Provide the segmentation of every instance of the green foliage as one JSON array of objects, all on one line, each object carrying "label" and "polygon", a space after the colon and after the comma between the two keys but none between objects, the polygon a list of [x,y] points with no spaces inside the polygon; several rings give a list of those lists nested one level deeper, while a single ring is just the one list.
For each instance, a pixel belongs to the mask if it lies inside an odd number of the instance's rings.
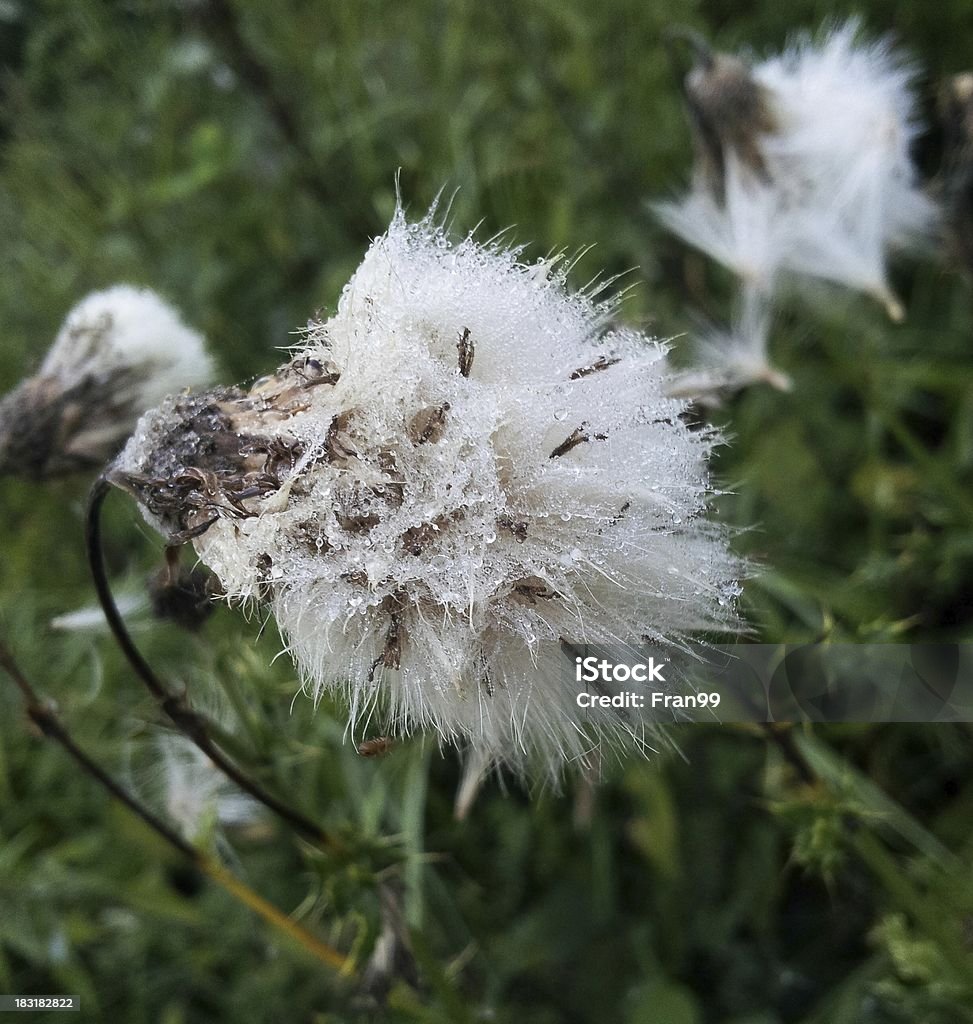
[{"label": "green foliage", "polygon": [[[488,783],[465,822],[452,819],[459,764],[428,739],[366,761],[345,741],[343,709],[293,699],[297,682],[272,630],[222,609],[197,637],[144,619],[138,636],[151,661],[221,723],[242,763],[345,841],[342,852],[318,852],[269,819],[224,837],[227,862],[260,892],[363,964],[395,904],[424,977],[420,988],[395,980],[386,1003],[331,975],[196,875],[29,729],[14,691],[0,686],[0,992],[80,992],[86,1019],[189,1024],[211,1020],[580,1022],[611,1019],[631,1024],[958,1024],[973,1019],[973,760],[968,729],[861,725],[800,738],[821,783],[807,788],[762,736],[733,728],[679,727],[680,754],[607,768],[603,787],[572,779],[561,794]],[[692,305],[717,315],[723,281],[659,230],[645,206],[685,180],[689,138],[660,37],[666,25],[689,22],[729,46],[777,47],[788,30],[835,13],[825,2],[501,0],[149,2],[145,0],[0,0],[0,318],[0,382],[5,390],[36,365],[65,312],[87,290],[125,279],[161,289],[209,336],[231,382],[266,372],[313,311],[329,307],[394,206],[396,172],[409,208],[420,213],[445,187],[456,231],[507,229],[536,253],[597,243],[575,275],[626,273],[623,316],[674,338],[692,326]],[[910,321],[893,328],[867,300],[828,293],[822,305],[789,304],[774,331],[774,358],[795,382],[790,395],[754,388],[715,413],[730,439],[715,468],[727,488],[718,512],[743,529],[738,547],[767,567],[747,583],[747,611],[759,639],[970,639],[973,622],[973,372],[970,289],[936,265],[899,271]],[[93,601],[80,542],[84,480],[46,486],[1,482],[0,622],[29,673],[85,748],[158,807],[160,717],[103,634],[52,632],[50,617]],[[873,31],[894,26],[928,71],[927,100],[940,76],[964,69],[973,47],[966,5],[863,2],[855,6]],[[136,588],[159,560],[158,544],[117,496],[107,526],[112,574]]]}]

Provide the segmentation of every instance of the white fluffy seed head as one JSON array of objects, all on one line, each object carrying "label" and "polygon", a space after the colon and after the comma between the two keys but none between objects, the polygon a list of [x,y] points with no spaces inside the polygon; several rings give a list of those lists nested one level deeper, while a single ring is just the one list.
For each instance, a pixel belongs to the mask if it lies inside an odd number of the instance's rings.
[{"label": "white fluffy seed head", "polygon": [[88,377],[100,379],[124,372],[130,376],[130,387],[138,393],[134,401],[138,414],[157,404],[166,396],[189,387],[203,386],[212,380],[214,367],[201,335],[186,325],[177,311],[152,290],[123,284],[89,294],[69,312],[40,369],[40,375],[62,375],[69,379]]},{"label": "white fluffy seed head", "polygon": [[895,311],[886,279],[886,262],[890,249],[916,243],[929,235],[936,217],[935,206],[919,186],[910,151],[920,129],[913,90],[914,71],[886,39],[870,42],[860,41],[860,24],[853,20],[832,30],[820,44],[803,37],[780,55],[755,67],[754,77],[772,96],[780,130],[765,137],[764,146],[773,179],[779,183],[782,202],[796,213],[793,243],[786,252],[785,265],[792,271],[825,278],[874,295]]},{"label": "white fluffy seed head", "polygon": [[[529,265],[498,243],[452,242],[430,217],[410,225],[399,212],[344,290],[334,317],[308,327],[306,343],[290,363],[249,391],[213,392],[210,401],[172,402],[144,419],[114,468],[114,480],[137,495],[150,520],[170,536],[190,536],[230,599],[268,601],[311,693],[339,690],[351,704],[352,726],[396,734],[431,729],[444,740],[469,747],[480,764],[503,762],[555,772],[567,760],[583,759],[600,739],[634,728],[611,711],[579,711],[562,643],[682,642],[693,631],[731,624],[738,569],[721,530],[704,517],[709,489],[706,460],[716,438],[683,424],[684,403],[664,395],[667,373],[662,348],[642,335],[606,324],[611,307],[565,289],[566,268],[550,261]],[[200,436],[211,455],[200,460]]]},{"label": "white fluffy seed head", "polygon": [[120,285],[88,295],[70,311],[36,375],[29,377],[0,402],[0,471],[46,479],[102,465],[117,452],[134,427],[139,416],[171,393],[210,382],[214,367],[201,335],[186,326],[176,311],[151,290]]},{"label": "white fluffy seed head", "polygon": [[753,66],[750,73],[767,113],[764,123],[753,126],[745,151],[724,140],[725,183],[717,195],[708,176],[697,172],[692,189],[681,200],[656,205],[660,218],[674,233],[732,270],[748,284],[772,292],[781,273],[818,277],[871,295],[883,303],[894,320],[904,314],[887,281],[887,262],[892,249],[918,244],[931,235],[937,218],[936,206],[922,190],[909,152],[919,131],[911,67],[886,40],[862,42],[859,22],[851,20],[830,30],[819,42],[802,36],[780,55]]}]

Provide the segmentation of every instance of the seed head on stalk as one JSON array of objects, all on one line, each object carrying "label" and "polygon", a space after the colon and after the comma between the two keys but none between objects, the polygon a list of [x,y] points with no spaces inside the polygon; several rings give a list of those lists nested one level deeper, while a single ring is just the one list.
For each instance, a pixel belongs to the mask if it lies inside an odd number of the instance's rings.
[{"label": "seed head on stalk", "polygon": [[602,739],[641,735],[641,723],[609,709],[579,710],[562,644],[684,643],[690,633],[730,625],[739,566],[729,552],[725,532],[705,515],[710,485],[705,463],[717,437],[683,424],[684,402],[663,394],[668,375],[662,347],[634,331],[609,326],[613,302],[566,290],[567,265],[557,259],[530,263],[498,241],[452,240],[431,215],[410,224],[399,210],[344,290],[334,316],[308,326],[305,342],[289,361],[248,389],[220,388],[195,396],[171,398],[145,416],[109,473],[109,479],[135,496],[148,520],[172,543],[192,542],[231,602],[268,604],[313,697],[335,690],[347,697],[353,730],[377,718],[372,728],[394,737],[425,729],[466,748],[480,767],[502,762],[556,774],[565,761],[583,760]]},{"label": "seed head on stalk", "polygon": [[152,290],[118,284],[106,290],[89,294],[70,311],[38,371],[0,401],[0,473],[45,480],[101,466],[119,451],[142,413],[160,402],[167,394],[208,383],[213,377],[213,364],[201,335],[185,325],[178,313]]},{"label": "seed head on stalk", "polygon": [[[697,61],[681,83],[697,149],[692,185],[680,198],[654,205],[660,220],[674,233],[736,274],[742,299],[739,305],[753,307],[755,299],[768,313],[786,289],[813,298],[823,291],[808,285],[811,278],[865,293],[882,303],[891,319],[900,322],[906,313],[888,280],[888,263],[896,250],[921,247],[935,236],[937,206],[923,188],[910,151],[921,129],[913,87],[914,70],[888,39],[864,40],[859,22],[853,19],[830,28],[818,38],[802,35],[777,55],[759,62],[712,51],[696,35],[683,33],[693,46]],[[699,368],[700,380],[725,389],[783,377],[770,365],[765,332],[748,333],[741,351],[739,323],[723,333],[729,341],[726,352],[703,340],[711,358]]]}]

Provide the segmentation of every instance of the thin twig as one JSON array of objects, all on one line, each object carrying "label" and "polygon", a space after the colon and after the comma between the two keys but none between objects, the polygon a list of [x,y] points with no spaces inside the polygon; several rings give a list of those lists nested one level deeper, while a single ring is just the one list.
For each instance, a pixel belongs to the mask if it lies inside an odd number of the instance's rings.
[{"label": "thin twig", "polygon": [[172,692],[158,677],[134,643],[114,600],[104,561],[101,532],[101,509],[111,485],[105,477],[100,477],[93,487],[88,500],[85,528],[87,554],[97,595],[113,635],[132,668],[179,731],[192,742],[234,783],[289,824],[303,836],[320,846],[336,850],[343,848],[342,842],[326,833],[310,818],[273,795],[236,765],[213,740],[209,724],[205,718],[191,707],[185,695]]},{"label": "thin twig", "polygon": [[322,963],[345,974],[351,973],[351,961],[336,949],[308,931],[229,872],[223,866],[187,841],[140,802],[98,764],[75,742],[50,705],[44,702],[22,672],[5,643],[0,639],[0,666],[12,680],[22,695],[27,715],[44,736],[57,744],[92,778],[198,870],[273,927],[287,935]]}]

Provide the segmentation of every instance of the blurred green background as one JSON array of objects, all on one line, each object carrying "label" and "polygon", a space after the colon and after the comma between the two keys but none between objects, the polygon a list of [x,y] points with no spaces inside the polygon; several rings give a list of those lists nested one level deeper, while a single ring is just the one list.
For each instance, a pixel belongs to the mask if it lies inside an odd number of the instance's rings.
[{"label": "blurred green background", "polygon": [[[348,841],[343,857],[320,855],[271,821],[221,837],[218,848],[249,884],[365,963],[394,902],[422,969],[418,989],[391,977],[387,999],[328,973],[185,868],[29,728],[14,690],[0,687],[0,992],[81,993],[84,1020],[125,1022],[384,1021],[667,1024],[959,1024],[973,1020],[973,763],[967,726],[834,726],[796,737],[819,779],[809,786],[758,731],[694,726],[673,730],[681,753],[611,766],[598,789],[569,778],[560,794],[490,780],[464,823],[452,818],[458,759],[419,741],[366,761],[343,739],[342,709],[291,701],[297,682],[272,630],[221,609],[197,638],[145,619],[138,636],[151,658],[233,733],[249,768]],[[688,176],[690,141],[660,35],[670,24],[692,24],[725,48],[778,49],[792,30],[858,12],[869,32],[893,31],[918,62],[923,108],[932,119],[941,79],[973,65],[973,10],[967,0],[929,4],[714,0],[410,0],[0,1],[0,389],[35,369],[68,308],[87,291],[123,280],[157,287],[209,336],[230,383],[267,371],[313,312],[328,308],[393,209],[396,170],[410,211],[419,215],[445,186],[457,230],[509,228],[536,253],[597,243],[574,274],[579,285],[596,272],[627,273],[623,317],[663,337],[692,328],[691,306],[725,314],[728,282],[656,227],[645,203],[678,189]],[[970,640],[973,632],[973,346],[970,287],[940,261],[895,269],[910,317],[895,327],[867,300],[832,292],[825,303],[781,309],[771,355],[795,382],[791,395],[753,388],[713,414],[730,438],[714,468],[727,489],[718,513],[744,528],[737,545],[764,567],[747,585],[744,610],[759,640]],[[160,717],[102,632],[52,632],[50,618],[93,601],[80,539],[86,479],[43,486],[1,481],[0,624],[25,666],[85,745],[148,801],[158,803]],[[109,560],[122,588],[136,589],[160,560],[159,545],[120,496],[111,500]],[[918,154],[926,173],[936,173],[941,134],[932,126]]]}]

